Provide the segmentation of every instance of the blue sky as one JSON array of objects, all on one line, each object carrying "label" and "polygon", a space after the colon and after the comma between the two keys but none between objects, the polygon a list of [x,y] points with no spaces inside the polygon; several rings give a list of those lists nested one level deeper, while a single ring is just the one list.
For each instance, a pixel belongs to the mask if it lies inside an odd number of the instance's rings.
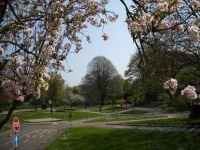
[{"label": "blue sky", "polygon": [[123,77],[124,73],[124,72],[127,68],[131,55],[133,55],[136,51],[136,49],[133,43],[130,35],[127,28],[127,24],[124,22],[126,17],[126,15],[124,7],[119,0],[110,0],[110,2],[107,8],[114,11],[118,14],[119,14],[119,17],[117,21],[113,23],[109,23],[108,25],[104,27],[104,32],[108,34],[109,36],[109,40],[105,41],[103,41],[101,37],[102,33],[101,29],[94,28],[90,28],[87,30],[91,37],[91,39],[92,43],[83,42],[83,49],[78,53],[72,53],[68,55],[67,60],[68,64],[67,68],[69,68],[73,70],[74,71],[69,73],[63,72],[62,71],[62,75],[64,79],[69,86],[75,86],[81,83],[81,81],[82,77],[86,74],[88,62],[89,63],[94,57],[99,56],[103,56],[110,60],[116,68],[120,75]]}]

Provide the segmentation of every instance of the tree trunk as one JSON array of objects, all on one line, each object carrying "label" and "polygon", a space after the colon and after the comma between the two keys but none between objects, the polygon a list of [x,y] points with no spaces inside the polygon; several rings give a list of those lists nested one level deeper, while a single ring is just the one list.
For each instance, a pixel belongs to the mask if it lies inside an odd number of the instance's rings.
[{"label": "tree trunk", "polygon": [[13,103],[8,112],[5,119],[1,121],[3,122],[0,123],[0,131],[2,127],[9,121],[10,117],[11,116],[13,111],[14,111],[17,106],[17,104],[21,103],[18,101],[14,100]]},{"label": "tree trunk", "polygon": [[169,103],[168,107],[171,107],[172,105],[172,95],[173,94],[169,93]]},{"label": "tree trunk", "polygon": [[105,100],[101,99],[101,106],[104,106],[104,101]]},{"label": "tree trunk", "polygon": [[167,89],[166,88],[166,92],[169,96],[169,102],[168,107],[171,107],[172,105],[172,96],[171,92]]}]

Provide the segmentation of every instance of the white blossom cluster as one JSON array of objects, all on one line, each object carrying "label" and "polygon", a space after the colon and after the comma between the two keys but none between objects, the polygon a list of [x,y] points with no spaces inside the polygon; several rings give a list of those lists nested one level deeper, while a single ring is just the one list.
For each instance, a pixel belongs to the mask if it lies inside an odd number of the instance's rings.
[{"label": "white blossom cluster", "polygon": [[195,87],[193,86],[188,85],[185,89],[181,91],[181,95],[184,95],[187,99],[188,100],[193,100],[197,98],[197,95]]},{"label": "white blossom cluster", "polygon": [[[0,73],[0,80],[9,98],[13,100],[23,101],[26,95],[32,95],[39,99],[40,95],[40,88],[48,89],[48,83],[47,85],[48,78],[47,74],[48,68],[59,70],[65,70],[64,62],[67,58],[67,54],[75,52],[78,53],[82,48],[82,42],[84,37],[89,43],[91,39],[87,31],[88,26],[91,25],[101,29],[109,22],[113,22],[119,17],[116,13],[106,10],[106,6],[109,1],[107,0],[75,0],[77,1],[61,0],[46,1],[36,0],[17,0],[8,2],[11,4],[6,7],[4,16],[0,24],[0,71],[9,68],[9,74]],[[107,40],[109,36],[102,31],[102,36],[103,40]]]},{"label": "white blossom cluster", "polygon": [[[181,91],[181,95],[184,95],[188,101],[193,100],[197,98],[197,95],[195,87],[193,86],[188,85],[185,89]],[[164,82],[164,85],[163,85],[165,89],[169,90],[171,94],[175,94],[175,93],[177,89],[178,83],[177,85],[177,80],[172,78]]]},{"label": "white blossom cluster", "polygon": [[172,78],[164,82],[164,85],[163,85],[165,89],[169,90],[171,94],[175,94],[175,93],[177,89],[178,83],[177,85],[177,80]]}]

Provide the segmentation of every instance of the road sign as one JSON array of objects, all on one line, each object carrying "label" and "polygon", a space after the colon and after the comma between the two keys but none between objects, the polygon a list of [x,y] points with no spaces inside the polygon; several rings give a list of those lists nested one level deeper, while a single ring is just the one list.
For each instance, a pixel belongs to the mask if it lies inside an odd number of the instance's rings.
[{"label": "road sign", "polygon": [[72,118],[72,114],[70,112],[68,115],[69,118]]},{"label": "road sign", "polygon": [[20,143],[20,138],[18,134],[15,134],[14,138],[13,136],[13,145],[14,147],[18,147]]},{"label": "road sign", "polygon": [[13,120],[13,128],[15,132],[19,132],[20,128],[20,123],[18,118],[16,116]]}]

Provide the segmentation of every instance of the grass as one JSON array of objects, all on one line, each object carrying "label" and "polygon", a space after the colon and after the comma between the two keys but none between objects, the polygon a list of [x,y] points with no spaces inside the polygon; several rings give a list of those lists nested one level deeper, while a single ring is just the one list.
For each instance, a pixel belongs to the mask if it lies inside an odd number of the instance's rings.
[{"label": "grass", "polygon": [[127,109],[124,107],[107,107],[109,108],[104,108],[103,107],[102,112],[109,113],[117,112],[122,111]]},{"label": "grass", "polygon": [[[7,124],[12,124],[13,120],[14,117],[18,117],[20,121],[21,124],[25,123],[24,119],[25,120],[32,119],[49,118],[52,118],[50,117],[60,119],[67,121],[69,121],[70,120],[68,116],[69,113],[67,112],[53,112],[51,115],[50,111],[46,110],[38,110],[36,111],[29,111],[16,113],[11,115],[11,117]],[[102,115],[93,113],[79,112],[72,112],[72,121],[75,120],[77,120],[89,118],[100,116]],[[1,113],[0,121],[1,123],[1,120],[5,118],[6,115],[4,114],[2,115]]]},{"label": "grass", "polygon": [[187,118],[168,118],[170,119],[166,119],[152,120],[145,121],[131,122],[126,123],[124,124],[129,124],[136,125],[134,124],[147,125],[187,125],[189,123],[189,119]]},{"label": "grass", "polygon": [[157,132],[137,130],[124,130],[110,129],[106,129],[91,127],[78,127],[76,128],[71,128],[67,130],[56,140],[45,149],[48,150],[61,150],[65,149],[70,150],[81,150],[79,149],[86,150],[108,150],[106,149],[113,150],[192,150],[199,149],[200,145],[199,140],[200,142],[200,135],[193,133],[179,133]]},{"label": "grass", "polygon": [[135,109],[134,109],[121,113],[124,114],[142,114],[147,112],[141,110]]},{"label": "grass", "polygon": [[200,119],[194,119],[190,120],[189,118],[168,118],[170,119],[166,119],[152,120],[144,121],[132,122],[128,122],[123,124],[136,125],[136,124],[139,125],[137,124],[142,125],[187,125],[198,124],[200,123]]},{"label": "grass", "polygon": [[[101,106],[101,112],[106,113],[110,113],[122,111],[128,109],[125,107],[117,107],[116,105],[116,107],[109,105],[104,105],[106,106]],[[100,106],[91,106],[93,107],[88,107],[88,109],[94,112],[100,112]]]},{"label": "grass", "polygon": [[116,115],[114,116],[107,116],[99,118],[95,118],[91,120],[87,121],[90,122],[99,122],[112,121],[116,121],[131,120],[137,120],[142,119],[157,118],[162,116],[154,115],[155,116],[149,115],[137,115],[133,116],[127,115]]},{"label": "grass", "polygon": [[173,106],[171,107],[167,106],[170,104],[166,103],[163,103],[163,104],[157,107],[158,108],[162,110],[168,111],[171,112],[178,112],[176,111],[181,112],[186,111],[190,111],[188,107],[182,108],[177,107]]}]

